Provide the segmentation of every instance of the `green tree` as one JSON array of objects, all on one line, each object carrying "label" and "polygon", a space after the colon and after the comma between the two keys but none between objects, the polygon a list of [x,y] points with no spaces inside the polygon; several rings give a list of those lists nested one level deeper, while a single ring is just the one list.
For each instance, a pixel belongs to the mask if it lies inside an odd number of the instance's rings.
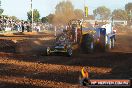
[{"label": "green tree", "polygon": [[112,14],[114,19],[119,20],[127,20],[128,16],[127,12],[125,10],[119,9],[117,9],[113,11]]},{"label": "green tree", "polygon": [[127,11],[128,17],[128,23],[131,24],[132,24],[132,3],[129,3],[125,5],[125,10]]},{"label": "green tree", "polygon": [[46,17],[42,17],[41,20],[42,23],[47,23],[48,22],[48,18]]},{"label": "green tree", "polygon": [[0,9],[0,14],[1,16],[4,11],[1,7]]},{"label": "green tree", "polygon": [[11,16],[9,17],[13,20],[17,20],[19,19],[15,16]]},{"label": "green tree", "polygon": [[[33,12],[33,21],[38,22],[40,17],[40,14],[38,10],[36,9],[34,9]],[[32,19],[32,11],[28,11],[30,12],[27,12],[28,19],[31,23]]]},{"label": "green tree", "polygon": [[46,23],[46,22],[51,23],[53,23],[53,20],[55,15],[53,14],[49,14],[48,16],[44,17],[42,17],[41,22]]},{"label": "green tree", "polygon": [[98,9],[93,10],[94,16],[99,18],[100,20],[104,20],[109,19],[109,18],[111,14],[111,13],[110,9],[104,6],[101,6],[97,8]]},{"label": "green tree", "polygon": [[55,16],[54,14],[49,14],[47,17],[49,23],[52,23]]},{"label": "green tree", "polygon": [[132,3],[129,3],[125,5],[125,9],[127,12],[128,14],[129,12],[129,15],[132,10]]}]

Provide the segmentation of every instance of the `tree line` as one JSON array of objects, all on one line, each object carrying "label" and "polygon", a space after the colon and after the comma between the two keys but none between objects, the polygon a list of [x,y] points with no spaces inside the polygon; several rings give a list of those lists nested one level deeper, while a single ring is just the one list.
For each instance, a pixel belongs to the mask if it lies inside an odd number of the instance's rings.
[{"label": "tree line", "polygon": [[[55,8],[55,13],[53,14],[49,14],[48,16],[40,18],[40,14],[38,10],[36,9],[33,10],[33,16],[34,22],[41,22],[45,23],[58,24],[67,24],[68,21],[72,19],[82,19],[84,18],[84,14],[83,10],[79,9],[75,9],[72,3],[71,2],[71,1],[66,0],[68,1],[63,1],[57,4]],[[116,9],[113,11],[112,11],[108,8],[104,6],[101,6],[97,8],[94,10],[93,11],[93,15],[89,15],[89,16],[85,18],[87,19],[92,19],[107,20],[111,18],[111,17],[115,20],[126,20],[131,23],[132,23],[132,3],[129,3],[125,5],[124,9]],[[28,13],[27,11],[27,15],[28,19],[26,20],[31,21],[32,19],[32,13],[30,10]],[[1,7],[0,10],[0,15],[2,14],[4,10]]]},{"label": "tree line", "polygon": [[[74,19],[83,19],[84,15],[84,14],[83,10],[79,9],[74,9],[74,7],[70,1],[64,1],[60,2],[60,3],[56,5],[55,9],[55,13],[53,14],[49,14],[48,16],[44,17],[42,17],[41,21],[44,23],[49,22],[47,23],[58,24],[66,24],[69,20]],[[93,11],[93,15],[90,15],[86,18],[84,19],[92,19],[107,20],[111,18],[113,18],[115,20],[127,20],[128,22],[132,22],[132,3],[129,3],[125,5],[124,9],[116,9],[113,11],[112,11],[108,8],[104,6],[101,6],[97,8],[94,10]]]}]

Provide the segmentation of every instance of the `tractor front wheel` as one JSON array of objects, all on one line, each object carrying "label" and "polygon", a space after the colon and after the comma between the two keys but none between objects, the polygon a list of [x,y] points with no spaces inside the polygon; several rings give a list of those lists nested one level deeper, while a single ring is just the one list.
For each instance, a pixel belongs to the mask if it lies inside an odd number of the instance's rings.
[{"label": "tractor front wheel", "polygon": [[68,49],[67,50],[67,56],[71,57],[73,53],[72,49],[70,48]]},{"label": "tractor front wheel", "polygon": [[51,52],[50,47],[47,47],[46,51],[46,55],[49,56],[51,54],[50,50]]}]

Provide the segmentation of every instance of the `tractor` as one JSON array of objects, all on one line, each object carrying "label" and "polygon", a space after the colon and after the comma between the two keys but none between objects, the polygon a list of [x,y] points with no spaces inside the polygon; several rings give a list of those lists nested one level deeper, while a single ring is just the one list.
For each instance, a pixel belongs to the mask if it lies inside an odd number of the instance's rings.
[{"label": "tractor", "polygon": [[82,47],[80,48],[84,50],[82,51],[89,52],[93,52],[95,50],[100,50],[104,51],[109,50],[112,48],[114,48],[115,40],[115,33],[113,32],[113,28],[111,23],[104,24],[102,25],[98,25],[96,21],[96,27],[92,25],[88,22],[84,20],[85,21],[81,20],[79,20],[73,19],[75,20],[71,20],[69,23],[69,27],[68,27],[69,29],[67,30],[71,31],[69,33],[73,42],[77,44],[80,44],[78,45]]}]

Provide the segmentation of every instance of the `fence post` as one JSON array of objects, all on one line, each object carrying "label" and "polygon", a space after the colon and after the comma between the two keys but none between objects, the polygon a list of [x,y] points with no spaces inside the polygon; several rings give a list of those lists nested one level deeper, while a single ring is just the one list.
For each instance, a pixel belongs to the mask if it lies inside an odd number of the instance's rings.
[{"label": "fence post", "polygon": [[75,39],[76,37],[75,42],[77,42],[77,34],[78,36],[77,32],[77,28],[76,26],[75,35]]},{"label": "fence post", "polygon": [[55,35],[56,37],[57,34],[56,33],[57,29],[56,31],[56,25],[54,30],[55,32],[54,36]]}]

